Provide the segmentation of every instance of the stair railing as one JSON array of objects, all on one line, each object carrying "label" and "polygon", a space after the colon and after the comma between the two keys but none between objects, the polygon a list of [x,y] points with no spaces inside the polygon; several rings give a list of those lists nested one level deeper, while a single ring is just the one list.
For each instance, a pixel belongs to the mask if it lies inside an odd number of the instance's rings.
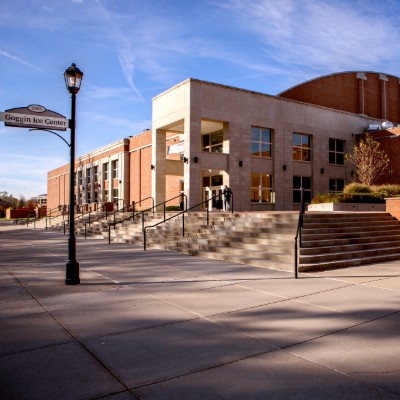
[{"label": "stair railing", "polygon": [[[78,220],[83,218],[84,216],[88,215],[89,219],[89,224],[94,221],[98,219],[104,218],[104,216],[102,216],[96,219],[91,219],[91,216],[93,212],[94,211],[90,210],[86,212],[83,212],[75,217],[74,216],[74,220]],[[101,207],[96,210],[96,212],[103,212],[104,209],[106,213],[106,218],[108,214],[106,203],[105,205],[104,203]],[[66,223],[68,226],[69,217],[68,220],[63,222],[64,228],[64,236],[66,233]],[[86,230],[86,225],[87,221],[85,221],[85,232]],[[68,216],[69,214],[69,209],[68,211]]]},{"label": "stair railing", "polygon": [[[145,213],[149,211],[148,210],[144,210],[136,213],[135,215],[134,211],[132,216],[118,221],[116,222],[114,219],[114,223],[110,223],[108,227],[108,237],[109,245],[111,242],[111,225],[113,225],[114,231],[116,225],[131,219],[134,220],[134,218],[140,215],[141,216],[142,226],[143,233],[145,229],[144,224]],[[160,206],[163,206],[163,210],[164,218],[162,222],[166,222],[166,204],[173,200],[177,198],[182,197],[185,199],[183,213],[187,211],[187,202],[188,204],[187,195],[185,194],[180,194],[167,200],[156,205],[154,205],[154,200],[152,197],[153,201],[153,205],[152,207],[153,213],[156,208]],[[134,201],[133,203],[133,211],[134,209]],[[147,199],[149,198],[147,198],[142,200],[142,201]]]},{"label": "stair railing", "polygon": [[302,232],[304,220],[304,189],[302,188],[300,189],[301,199],[299,213],[298,223],[295,237],[295,241],[294,245],[295,253],[294,255],[295,259],[295,279],[299,278],[298,277],[298,248],[302,248]]},{"label": "stair railing", "polygon": [[[222,201],[222,194],[218,194],[214,196],[195,205],[168,218],[158,223],[144,227],[143,231],[144,237],[144,250],[147,250],[147,233],[146,229],[155,227],[161,224],[171,220],[178,217],[182,215],[182,238],[185,234],[185,213],[199,207],[204,204],[206,204],[206,221],[207,227],[209,224],[209,205],[212,201],[217,199]],[[231,203],[231,208],[230,212],[233,213],[233,201]],[[231,199],[233,200],[233,194]]]}]

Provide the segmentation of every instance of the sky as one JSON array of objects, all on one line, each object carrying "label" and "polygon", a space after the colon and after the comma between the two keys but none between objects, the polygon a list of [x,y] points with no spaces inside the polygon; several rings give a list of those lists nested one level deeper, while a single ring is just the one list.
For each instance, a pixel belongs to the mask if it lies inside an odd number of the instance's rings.
[{"label": "sky", "polygon": [[[400,76],[400,0],[115,0],[0,0],[0,111],[37,104],[70,118],[71,100],[65,86],[64,72],[73,62],[84,73],[81,89],[77,96],[76,124],[76,156],[81,156],[120,139],[137,134],[151,127],[152,98],[189,77],[273,95],[308,80],[333,73],[349,71],[371,71]],[[48,132],[31,131],[25,128],[6,127],[0,121],[0,190],[17,197],[31,198],[47,192],[47,172],[69,163],[69,148],[62,140]],[[69,141],[69,130],[61,134]]]}]

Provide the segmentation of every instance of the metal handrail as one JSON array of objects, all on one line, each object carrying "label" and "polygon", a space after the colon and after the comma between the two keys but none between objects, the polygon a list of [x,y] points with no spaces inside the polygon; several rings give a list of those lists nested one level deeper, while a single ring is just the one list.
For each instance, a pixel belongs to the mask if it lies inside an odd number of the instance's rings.
[{"label": "metal handrail", "polygon": [[[155,201],[153,197],[152,196],[148,196],[150,197],[147,197],[143,199],[139,200],[139,202],[137,202],[139,205],[144,201],[150,199],[152,199],[152,209],[154,214],[155,210],[155,204],[154,206]],[[134,201],[132,201],[132,205],[133,209],[135,208],[136,204],[137,203]]]},{"label": "metal handrail", "polygon": [[[185,233],[184,222],[184,214],[191,210],[200,206],[207,203],[206,211],[207,219],[207,225],[209,225],[209,202],[213,200],[218,198],[220,201],[223,195],[222,193],[217,195],[216,195],[195,205],[184,211],[180,212],[175,215],[156,224],[146,226],[143,231],[144,235],[144,250],[147,250],[147,236],[146,229],[149,228],[153,228],[159,225],[179,216],[182,215],[182,236],[183,238]],[[231,199],[232,199],[230,212],[233,213],[233,194],[231,194]]]},{"label": "metal handrail", "polygon": [[[144,232],[145,227],[144,226],[144,213],[148,211],[146,209],[135,214],[133,210],[133,216],[115,222],[115,218],[113,223],[109,224],[108,229],[108,237],[109,243],[111,243],[110,238],[111,225],[113,225],[114,230],[115,229],[115,225],[126,221],[132,218],[132,220],[139,215],[141,215],[142,223],[142,231]],[[183,212],[187,212],[187,202],[188,202],[186,194],[181,193],[181,194],[167,200],[156,205],[154,205],[154,198],[153,201],[153,205],[152,209],[154,214],[154,209],[159,206],[164,205],[164,219],[162,222],[166,222],[166,204],[171,201],[179,197],[184,197],[185,199],[185,204],[186,206]],[[142,199],[144,200],[148,199],[147,197],[146,199]]]},{"label": "metal handrail", "polygon": [[295,277],[297,280],[298,276],[298,247],[302,248],[302,232],[304,220],[304,190],[305,189],[301,188],[301,201],[300,206],[298,223],[295,238],[294,248],[295,250]]}]

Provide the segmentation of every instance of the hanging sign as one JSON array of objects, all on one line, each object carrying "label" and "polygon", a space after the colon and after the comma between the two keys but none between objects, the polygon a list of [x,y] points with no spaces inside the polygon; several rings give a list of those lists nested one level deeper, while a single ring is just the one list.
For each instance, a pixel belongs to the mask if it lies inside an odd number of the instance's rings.
[{"label": "hanging sign", "polygon": [[4,121],[5,126],[38,129],[47,129],[64,131],[69,127],[68,120],[65,116],[50,110],[48,110],[44,107],[39,105],[29,105],[31,106],[10,109],[0,113],[0,121]]}]

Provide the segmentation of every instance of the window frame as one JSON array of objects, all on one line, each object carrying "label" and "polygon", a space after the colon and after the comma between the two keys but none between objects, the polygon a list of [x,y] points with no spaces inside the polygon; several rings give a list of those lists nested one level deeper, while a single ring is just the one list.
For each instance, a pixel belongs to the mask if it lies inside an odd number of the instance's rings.
[{"label": "window frame", "polygon": [[[206,134],[202,134],[201,143],[203,152],[218,153],[223,153],[224,134],[223,130],[220,130],[212,132]],[[222,136],[222,140],[214,143],[212,138],[221,135]],[[208,138],[208,143],[205,144],[205,138]]]},{"label": "window frame", "polygon": [[[345,162],[345,140],[341,139],[331,138],[329,138],[328,152],[328,156],[329,164],[333,165],[344,166]],[[337,147],[339,142],[341,143],[343,147],[343,151],[338,151]],[[331,149],[331,143],[334,143],[334,149]],[[338,161],[338,157],[343,159]],[[331,156],[332,154],[333,161],[331,160]]]},{"label": "window frame", "polygon": [[[272,159],[273,157],[273,139],[274,133],[273,129],[269,128],[262,127],[256,126],[251,126],[250,149],[250,154],[252,157]],[[263,132],[268,130],[269,137],[269,141],[263,140]],[[268,150],[269,147],[269,151],[263,151],[263,145],[265,145]],[[270,153],[268,155],[264,155],[264,153]]]},{"label": "window frame", "polygon": [[[310,162],[312,161],[312,135],[297,132],[293,132],[292,141],[293,157],[293,161]],[[298,144],[297,144],[295,139],[298,137],[300,139]],[[300,154],[300,159],[296,158],[296,154]],[[304,139],[308,139],[306,143],[305,144]],[[306,150],[306,153],[303,151]],[[305,158],[304,154],[306,154]]]},{"label": "window frame", "polygon": [[[312,178],[308,176],[302,176],[294,175],[293,178],[293,203],[296,204],[300,204],[301,202],[301,189],[303,186],[303,197],[304,203],[311,203],[312,195]],[[301,186],[297,187],[298,185],[295,186],[295,180],[300,180],[300,185]]]},{"label": "window frame", "polygon": [[[345,184],[345,179],[341,178],[329,178],[329,192],[332,193],[339,193],[343,192],[343,188],[344,188]],[[341,187],[342,187],[342,190],[338,190],[338,186]],[[339,180],[341,184],[339,186],[338,184]],[[334,186],[334,188],[332,191],[332,187]],[[333,182],[333,186],[332,184]]]},{"label": "window frame", "polygon": [[[268,173],[251,172],[250,181],[251,185],[250,186],[250,200],[251,204],[270,204],[274,203],[273,196],[273,174]],[[257,175],[258,184],[257,186],[253,186],[254,179]],[[270,184],[267,186],[263,186],[264,178]],[[264,194],[268,194],[265,197]],[[270,199],[265,201],[264,199]]]},{"label": "window frame", "polygon": [[112,179],[118,179],[119,177],[119,161],[117,158],[116,160],[112,160],[111,165],[111,169]]},{"label": "window frame", "polygon": [[109,162],[105,162],[107,163],[103,163],[103,180],[105,181],[109,180]]}]

